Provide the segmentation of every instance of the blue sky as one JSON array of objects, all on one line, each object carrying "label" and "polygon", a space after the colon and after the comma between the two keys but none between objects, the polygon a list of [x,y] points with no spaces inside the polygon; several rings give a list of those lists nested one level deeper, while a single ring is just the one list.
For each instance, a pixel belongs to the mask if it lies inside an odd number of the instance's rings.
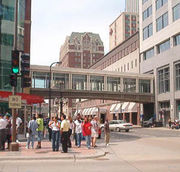
[{"label": "blue sky", "polygon": [[99,33],[104,44],[105,48],[105,52],[107,53],[109,48],[109,26],[120,14],[124,9],[124,0],[33,0],[32,3],[32,13],[31,48],[31,64],[50,65],[52,62],[60,60],[59,59],[60,46],[64,43],[66,36],[71,34],[71,32],[90,32]]}]

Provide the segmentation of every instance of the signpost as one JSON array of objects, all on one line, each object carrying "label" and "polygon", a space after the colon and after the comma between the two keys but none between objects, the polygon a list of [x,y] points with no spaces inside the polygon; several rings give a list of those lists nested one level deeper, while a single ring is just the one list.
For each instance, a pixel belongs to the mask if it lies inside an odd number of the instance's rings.
[{"label": "signpost", "polygon": [[12,96],[9,96],[9,108],[16,109],[20,109],[21,107],[21,96],[17,96],[16,95]]}]

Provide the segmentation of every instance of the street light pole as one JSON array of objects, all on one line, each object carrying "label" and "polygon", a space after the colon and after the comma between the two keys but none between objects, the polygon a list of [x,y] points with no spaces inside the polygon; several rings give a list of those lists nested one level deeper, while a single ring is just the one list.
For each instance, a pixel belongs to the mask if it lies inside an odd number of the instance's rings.
[{"label": "street light pole", "polygon": [[60,64],[63,62],[53,62],[50,66],[49,79],[49,117],[51,120],[51,78],[52,66],[55,64]]}]

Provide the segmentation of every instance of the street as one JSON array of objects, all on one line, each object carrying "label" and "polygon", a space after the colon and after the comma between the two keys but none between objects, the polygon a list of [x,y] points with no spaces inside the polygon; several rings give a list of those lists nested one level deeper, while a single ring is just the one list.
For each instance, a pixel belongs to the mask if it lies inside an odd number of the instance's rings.
[{"label": "street", "polygon": [[112,132],[110,145],[106,148],[104,145],[103,139],[98,140],[98,145],[97,149],[102,150],[100,151],[108,152],[106,156],[94,159],[84,159],[80,160],[76,159],[62,160],[40,160],[8,161],[4,161],[0,162],[0,172],[47,172],[51,171],[55,172],[62,171],[88,171],[86,172],[93,171],[101,172],[108,171],[127,171],[131,172],[142,171],[165,171],[180,172],[180,151],[179,147],[180,143],[180,130],[171,130],[163,128],[136,128],[128,133],[124,132]]}]

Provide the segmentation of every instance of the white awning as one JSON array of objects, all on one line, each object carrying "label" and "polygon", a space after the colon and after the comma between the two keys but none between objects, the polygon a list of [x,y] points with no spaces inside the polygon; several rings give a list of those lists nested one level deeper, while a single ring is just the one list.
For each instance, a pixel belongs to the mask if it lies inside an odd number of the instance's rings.
[{"label": "white awning", "polygon": [[128,107],[128,112],[137,112],[137,103],[131,102]]},{"label": "white awning", "polygon": [[91,115],[91,112],[93,108],[89,108],[88,113],[87,111],[87,115]]},{"label": "white awning", "polygon": [[92,115],[96,115],[98,111],[98,108],[96,107],[94,107],[91,112]]},{"label": "white awning", "polygon": [[110,109],[110,113],[114,113],[114,110],[117,104],[112,104]]},{"label": "white awning", "polygon": [[78,116],[76,115],[82,111],[80,110],[76,110],[76,113],[75,111],[74,116]]},{"label": "white awning", "polygon": [[118,103],[115,108],[114,111],[114,113],[120,113],[121,111],[121,109],[122,103]]},{"label": "white awning", "polygon": [[87,108],[84,115],[88,115],[88,113],[90,109],[91,108]]},{"label": "white awning", "polygon": [[122,106],[122,112],[127,112],[128,108],[129,102],[124,102]]},{"label": "white awning", "polygon": [[82,114],[83,116],[86,110],[85,108],[82,112]]}]

